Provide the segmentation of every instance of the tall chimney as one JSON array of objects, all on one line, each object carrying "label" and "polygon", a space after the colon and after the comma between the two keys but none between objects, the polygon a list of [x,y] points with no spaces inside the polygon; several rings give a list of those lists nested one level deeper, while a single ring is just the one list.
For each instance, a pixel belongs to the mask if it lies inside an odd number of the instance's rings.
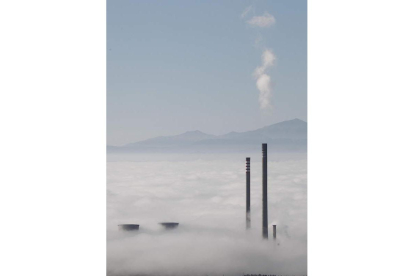
[{"label": "tall chimney", "polygon": [[262,234],[264,239],[268,239],[268,225],[267,194],[267,144],[263,142],[262,147]]},{"label": "tall chimney", "polygon": [[248,229],[251,227],[250,208],[250,157],[246,157],[246,229]]},{"label": "tall chimney", "polygon": [[276,225],[273,225],[273,238],[275,241],[276,237]]}]

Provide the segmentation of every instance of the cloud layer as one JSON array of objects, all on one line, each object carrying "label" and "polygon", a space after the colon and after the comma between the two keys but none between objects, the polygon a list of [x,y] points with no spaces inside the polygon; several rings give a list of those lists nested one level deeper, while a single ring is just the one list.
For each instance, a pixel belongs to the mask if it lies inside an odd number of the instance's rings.
[{"label": "cloud layer", "polygon": [[[251,213],[252,229],[247,233],[245,229],[245,157],[240,155],[222,156],[207,160],[200,156],[171,161],[142,161],[147,159],[140,155],[139,162],[107,162],[107,263],[108,275],[134,275],[138,274],[169,275],[238,275],[246,273],[305,275],[307,271],[306,193],[306,155],[279,157],[277,161],[273,155],[269,155],[268,205],[269,223],[274,222],[278,224],[278,239],[275,243],[271,238],[271,225],[269,225],[269,241],[261,240],[261,166],[260,153],[251,156]],[[138,233],[126,233],[117,230],[117,225],[123,223],[137,223],[141,225]],[[158,223],[162,221],[176,221],[180,223],[179,227],[172,231],[164,231]]]}]

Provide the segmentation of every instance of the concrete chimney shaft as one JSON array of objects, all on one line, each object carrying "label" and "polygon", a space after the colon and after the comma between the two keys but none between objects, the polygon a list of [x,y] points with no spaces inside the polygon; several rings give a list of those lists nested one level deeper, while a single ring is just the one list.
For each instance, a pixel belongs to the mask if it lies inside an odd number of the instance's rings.
[{"label": "concrete chimney shaft", "polygon": [[249,229],[251,226],[250,207],[250,157],[246,157],[246,229]]},{"label": "concrete chimney shaft", "polygon": [[263,142],[262,147],[262,234],[264,239],[268,239],[268,219],[267,198],[267,144]]}]

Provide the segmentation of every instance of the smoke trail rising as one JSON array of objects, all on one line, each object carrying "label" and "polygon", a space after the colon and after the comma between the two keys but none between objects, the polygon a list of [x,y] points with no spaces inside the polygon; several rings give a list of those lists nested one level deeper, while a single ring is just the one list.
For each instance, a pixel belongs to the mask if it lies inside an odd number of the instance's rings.
[{"label": "smoke trail rising", "polygon": [[246,22],[252,26],[259,27],[263,28],[268,27],[269,27],[275,24],[275,18],[267,12],[265,12],[264,15],[260,16],[255,16]]},{"label": "smoke trail rising", "polygon": [[271,95],[272,97],[271,88],[271,80],[270,76],[265,72],[274,65],[276,58],[273,52],[269,49],[265,49],[262,55],[262,65],[256,68],[253,75],[257,80],[256,82],[256,86],[259,91],[259,99],[260,109],[265,110],[272,108],[271,101]]}]

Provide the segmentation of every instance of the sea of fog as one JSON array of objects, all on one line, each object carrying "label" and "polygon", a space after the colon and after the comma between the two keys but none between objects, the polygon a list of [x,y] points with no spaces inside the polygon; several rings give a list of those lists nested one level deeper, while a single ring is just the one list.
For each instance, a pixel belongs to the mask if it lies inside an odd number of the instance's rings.
[{"label": "sea of fog", "polygon": [[[107,154],[107,275],[244,275],[248,274],[307,275],[307,158],[305,153],[268,153],[268,206],[269,240],[263,240],[261,236],[262,214],[262,197],[261,152],[247,154],[154,154],[127,154],[123,155]],[[246,232],[245,219],[246,200],[245,173],[245,156],[251,156],[251,229]],[[140,231],[119,231],[117,224],[140,224]],[[179,222],[179,227],[172,230],[164,230],[159,222]],[[277,240],[272,240],[272,224],[277,224]]]}]

